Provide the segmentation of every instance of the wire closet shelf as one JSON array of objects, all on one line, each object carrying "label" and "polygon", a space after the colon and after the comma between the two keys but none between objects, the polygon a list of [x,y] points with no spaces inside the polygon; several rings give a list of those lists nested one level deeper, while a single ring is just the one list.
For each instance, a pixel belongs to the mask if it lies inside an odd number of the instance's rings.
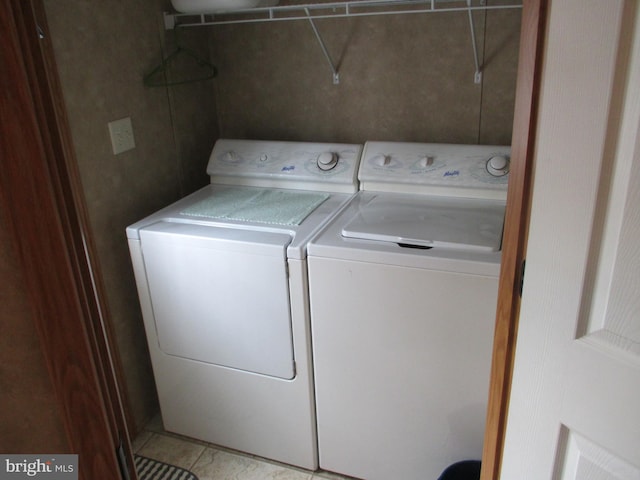
[{"label": "wire closet shelf", "polygon": [[474,83],[482,83],[482,66],[479,59],[473,16],[473,12],[484,12],[493,10],[522,9],[522,0],[504,0],[491,4],[484,0],[355,0],[351,1],[300,4],[238,9],[229,9],[199,13],[164,13],[164,24],[167,31],[176,28],[233,24],[293,21],[305,20],[309,22],[332,71],[334,84],[339,84],[339,74],[314,21],[321,19],[389,15],[458,12],[467,13],[469,20],[470,34],[475,66]]}]

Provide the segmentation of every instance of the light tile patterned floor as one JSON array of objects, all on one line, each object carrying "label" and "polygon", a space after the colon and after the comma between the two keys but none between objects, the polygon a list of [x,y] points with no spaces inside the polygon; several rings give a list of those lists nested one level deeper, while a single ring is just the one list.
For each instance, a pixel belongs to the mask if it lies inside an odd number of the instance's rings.
[{"label": "light tile patterned floor", "polygon": [[213,445],[164,432],[161,420],[157,416],[133,442],[134,453],[171,464],[190,470],[201,480],[349,480],[350,478],[323,471],[313,472],[233,451]]}]

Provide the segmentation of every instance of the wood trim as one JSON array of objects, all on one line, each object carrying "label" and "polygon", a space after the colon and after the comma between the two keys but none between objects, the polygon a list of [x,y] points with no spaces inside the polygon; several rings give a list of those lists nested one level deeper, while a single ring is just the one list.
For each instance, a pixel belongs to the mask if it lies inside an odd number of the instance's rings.
[{"label": "wood trim", "polygon": [[[79,454],[79,477],[86,479],[122,479],[115,447],[122,441],[128,456],[130,477],[136,479],[117,381],[104,318],[105,312],[99,276],[92,259],[95,258],[79,182],[51,46],[47,38],[43,7],[40,1],[1,0],[0,28],[3,32],[0,42],[0,129],[1,204],[4,209],[22,267],[43,351],[64,423],[71,451]],[[38,25],[45,34],[44,40],[38,37]]]},{"label": "wood trim", "polygon": [[[115,336],[109,316],[104,285],[91,229],[77,162],[73,146],[60,82],[58,77],[53,48],[50,38],[44,7],[41,0],[32,0],[33,13],[46,38],[39,42],[41,59],[44,70],[39,73],[42,83],[48,90],[42,93],[51,101],[48,118],[57,121],[51,144],[57,144],[57,151],[53,154],[61,160],[60,170],[62,190],[68,197],[64,200],[69,210],[69,221],[73,222],[77,231],[74,245],[75,259],[81,279],[85,301],[83,305],[87,310],[87,318],[93,319],[92,330],[94,349],[101,359],[100,367],[105,381],[103,387],[109,396],[108,403],[122,412],[113,415],[112,423],[120,432],[124,433],[135,425],[127,398],[126,385],[122,377],[122,363],[115,341]],[[127,423],[119,422],[123,416]]]},{"label": "wood trim", "polygon": [[537,115],[548,0],[524,0],[523,7],[512,143],[512,153],[501,267],[488,407],[482,463],[481,480],[495,480],[500,478],[500,470],[505,436],[520,303],[520,294],[527,240]]}]

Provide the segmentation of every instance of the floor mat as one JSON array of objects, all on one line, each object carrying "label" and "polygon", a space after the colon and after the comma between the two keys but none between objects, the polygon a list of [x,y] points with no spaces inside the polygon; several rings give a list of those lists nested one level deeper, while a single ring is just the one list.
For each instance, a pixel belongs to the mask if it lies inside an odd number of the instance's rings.
[{"label": "floor mat", "polygon": [[197,476],[187,470],[171,465],[145,457],[138,455],[134,455],[136,469],[139,479],[140,480],[198,480]]}]

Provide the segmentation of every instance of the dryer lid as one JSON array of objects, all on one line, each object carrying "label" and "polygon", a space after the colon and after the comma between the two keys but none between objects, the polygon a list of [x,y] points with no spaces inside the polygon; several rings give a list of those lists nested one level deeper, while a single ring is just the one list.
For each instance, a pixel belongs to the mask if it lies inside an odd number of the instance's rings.
[{"label": "dryer lid", "polygon": [[420,248],[443,248],[490,252],[499,251],[501,247],[505,207],[504,203],[499,201],[429,196],[381,194],[375,197],[360,209],[356,215],[342,228],[342,237],[390,242],[404,246]]}]

